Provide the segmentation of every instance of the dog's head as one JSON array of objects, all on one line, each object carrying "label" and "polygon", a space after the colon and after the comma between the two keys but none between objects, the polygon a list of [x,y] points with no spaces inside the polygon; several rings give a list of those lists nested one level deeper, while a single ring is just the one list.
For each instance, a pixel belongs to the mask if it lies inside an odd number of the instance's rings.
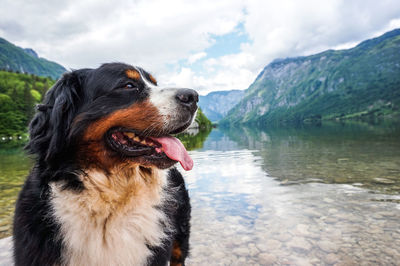
[{"label": "dog's head", "polygon": [[181,132],[189,126],[195,117],[197,108],[198,94],[192,89],[160,88],[153,76],[140,68],[120,63],[103,64],[98,69],[83,69],[66,73],[47,93],[42,105],[38,106],[38,111],[30,125],[30,141],[27,147],[31,152],[38,155],[40,161],[49,165],[55,165],[68,161],[76,161],[86,167],[93,165],[106,168],[119,163],[132,163],[145,166],[154,166],[160,168],[167,168],[179,161],[185,169],[190,169],[193,164],[182,144],[175,138],[169,135]]}]

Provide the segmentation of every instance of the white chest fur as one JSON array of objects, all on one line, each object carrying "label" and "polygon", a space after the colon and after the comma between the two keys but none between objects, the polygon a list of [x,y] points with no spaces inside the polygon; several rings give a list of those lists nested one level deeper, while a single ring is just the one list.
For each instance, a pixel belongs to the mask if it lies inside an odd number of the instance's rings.
[{"label": "white chest fur", "polygon": [[160,206],[164,201],[168,200],[163,189],[167,184],[166,172],[153,169],[150,174],[142,171],[137,167],[126,170],[119,170],[108,176],[99,171],[90,171],[81,177],[86,189],[79,193],[60,189],[62,184],[55,183],[51,184],[52,194],[51,201],[56,218],[61,225],[61,232],[66,250],[63,256],[64,265],[145,265],[151,252],[146,245],[159,246],[165,236],[164,228],[168,225],[167,217],[155,206]]}]

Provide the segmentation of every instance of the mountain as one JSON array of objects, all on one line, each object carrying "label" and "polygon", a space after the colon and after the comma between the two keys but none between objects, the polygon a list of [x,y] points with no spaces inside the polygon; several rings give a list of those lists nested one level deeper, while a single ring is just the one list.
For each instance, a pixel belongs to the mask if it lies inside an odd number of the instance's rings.
[{"label": "mountain", "polygon": [[325,119],[341,119],[396,114],[400,113],[400,29],[396,29],[376,38],[365,41],[353,48],[345,50],[329,50],[315,55],[275,60],[265,67],[255,80],[245,92],[244,98],[230,111],[222,123],[268,124],[273,123],[283,123]]},{"label": "mountain", "polygon": [[224,117],[232,107],[236,105],[244,96],[244,91],[240,90],[231,90],[229,91],[218,91],[212,92],[204,96],[200,96],[199,101],[199,105],[202,109],[204,114],[213,122],[217,121]]},{"label": "mountain", "polygon": [[58,64],[39,57],[34,50],[29,48],[23,49],[13,44],[2,38],[0,38],[0,69],[6,70],[17,71],[23,73],[28,73],[33,74],[39,76],[50,77],[54,79],[58,79],[66,70],[64,67]]}]

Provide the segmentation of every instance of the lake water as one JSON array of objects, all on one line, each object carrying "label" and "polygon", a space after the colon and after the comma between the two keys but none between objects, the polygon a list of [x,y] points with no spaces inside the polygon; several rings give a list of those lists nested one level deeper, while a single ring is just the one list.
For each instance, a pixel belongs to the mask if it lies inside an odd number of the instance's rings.
[{"label": "lake water", "polygon": [[3,143],[0,147],[0,238],[11,235],[12,214],[13,216],[15,202],[18,194],[32,164],[30,159],[26,155],[20,146],[22,145],[8,145]]},{"label": "lake water", "polygon": [[[344,124],[333,124],[325,123],[321,126],[304,126],[296,128],[263,129],[249,128],[214,129],[209,135],[205,134],[190,146],[194,148],[190,153],[195,162],[194,170],[184,173],[190,192],[192,207],[191,255],[187,265],[388,265],[398,265],[400,261],[400,124],[383,123],[375,125],[358,123]],[[4,149],[0,153],[0,166],[1,206],[0,221],[2,237],[8,235],[12,212],[17,192],[28,170],[30,162],[19,149]]]}]

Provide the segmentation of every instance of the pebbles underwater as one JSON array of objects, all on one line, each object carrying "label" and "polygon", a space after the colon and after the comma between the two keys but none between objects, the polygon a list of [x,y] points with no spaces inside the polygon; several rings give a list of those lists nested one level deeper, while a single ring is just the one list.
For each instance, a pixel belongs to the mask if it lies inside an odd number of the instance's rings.
[{"label": "pebbles underwater", "polygon": [[[292,132],[288,134],[258,133],[249,134],[243,129],[244,134],[236,138],[234,133],[210,135],[202,149],[190,153],[196,163],[193,171],[185,173],[192,201],[192,219],[191,254],[187,265],[400,265],[400,199],[398,186],[400,181],[400,144],[399,137],[386,139],[381,136],[372,140],[354,132],[354,136],[328,135],[325,142],[315,134],[301,134],[301,138]],[[386,177],[373,179],[374,174]],[[266,135],[267,142],[259,141]],[[352,155],[346,154],[346,150],[351,150]]]},{"label": "pebbles underwater", "polygon": [[[280,186],[279,182],[259,171],[254,171],[249,175],[241,176],[242,169],[249,167],[248,162],[257,163],[259,158],[254,157],[250,151],[241,151],[242,156],[252,157],[252,160],[229,160],[230,175],[226,175],[226,170],[213,169],[205,181],[197,171],[186,174],[191,187],[192,214],[191,256],[187,265],[261,265],[397,265],[400,261],[400,213],[399,204],[388,201],[376,201],[379,195],[371,193],[367,190],[349,185],[311,183],[293,186]],[[199,188],[204,181],[212,191],[205,191]],[[198,161],[203,155],[195,153],[191,155]],[[228,190],[223,192],[220,188],[226,186]],[[259,181],[261,175],[265,180]],[[221,154],[216,155],[221,158]]]}]

